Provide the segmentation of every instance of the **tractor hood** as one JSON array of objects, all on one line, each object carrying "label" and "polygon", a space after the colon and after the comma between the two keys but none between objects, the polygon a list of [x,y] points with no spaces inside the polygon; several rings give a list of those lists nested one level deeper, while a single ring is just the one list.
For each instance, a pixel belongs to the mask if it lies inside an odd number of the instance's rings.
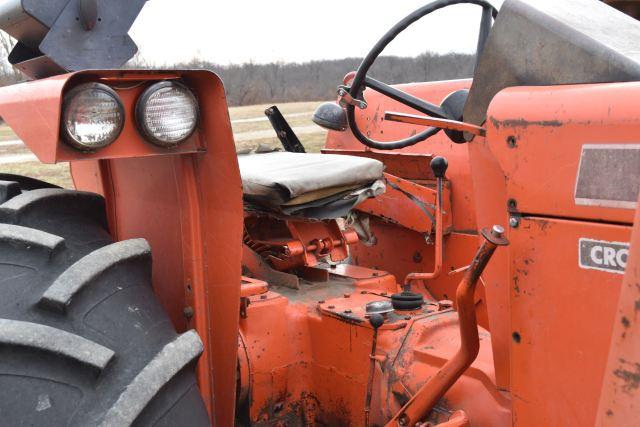
[{"label": "tractor hood", "polygon": [[485,120],[488,107],[495,95],[506,87],[640,81],[640,22],[599,1],[593,0],[537,0],[533,1],[507,0],[502,7],[489,37],[476,71],[464,113],[464,120],[480,126]]}]

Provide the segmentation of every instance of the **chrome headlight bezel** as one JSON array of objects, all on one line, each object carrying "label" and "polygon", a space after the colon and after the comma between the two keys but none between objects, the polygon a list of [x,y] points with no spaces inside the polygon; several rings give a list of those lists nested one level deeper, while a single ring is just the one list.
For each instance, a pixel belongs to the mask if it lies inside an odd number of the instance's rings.
[{"label": "chrome headlight bezel", "polygon": [[[181,82],[171,80],[155,83],[150,86],[140,95],[136,104],[135,111],[136,124],[139,131],[146,141],[163,148],[171,148],[175,147],[189,139],[196,131],[198,127],[200,119],[200,109],[198,100],[194,92],[188,86]],[[147,108],[154,95],[165,88],[176,88],[189,98],[193,108],[193,125],[189,127],[187,132],[178,139],[170,139],[162,138],[149,127],[147,120]]]},{"label": "chrome headlight bezel", "polygon": [[[63,99],[61,113],[61,131],[64,142],[76,149],[83,151],[92,152],[107,147],[118,139],[122,132],[125,126],[126,117],[124,105],[120,97],[116,91],[107,85],[100,83],[93,82],[78,85],[66,93]],[[76,135],[70,128],[69,123],[72,118],[70,109],[72,102],[77,100],[83,93],[90,91],[98,91],[109,96],[114,102],[119,119],[119,121],[111,133],[108,138],[96,143],[89,143],[79,140]]]}]

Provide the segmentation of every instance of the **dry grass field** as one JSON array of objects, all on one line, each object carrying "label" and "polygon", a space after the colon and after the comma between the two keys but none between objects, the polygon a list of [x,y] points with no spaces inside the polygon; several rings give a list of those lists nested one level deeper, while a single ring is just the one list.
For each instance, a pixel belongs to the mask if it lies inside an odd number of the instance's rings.
[{"label": "dry grass field", "polygon": [[[29,150],[17,141],[17,137],[10,129],[6,127],[0,127],[0,172],[31,176],[67,188],[74,188],[69,172],[69,164],[44,165],[31,158]],[[257,147],[260,143],[272,146],[281,146],[264,114],[264,110],[271,105],[255,105],[231,108],[230,112],[237,148],[242,149]],[[316,102],[306,102],[279,104],[278,107],[294,129],[309,152],[319,152],[325,141],[326,132],[311,122],[312,113],[321,101]]]}]

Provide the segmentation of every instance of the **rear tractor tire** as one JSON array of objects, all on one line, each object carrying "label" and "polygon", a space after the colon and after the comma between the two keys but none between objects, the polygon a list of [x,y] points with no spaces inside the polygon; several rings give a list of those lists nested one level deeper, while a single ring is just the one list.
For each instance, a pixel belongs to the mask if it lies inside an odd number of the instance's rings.
[{"label": "rear tractor tire", "polygon": [[108,232],[103,198],[95,194],[66,190],[28,178],[0,174],[0,423],[4,426],[207,426],[209,420],[195,381],[194,367],[204,346],[194,330],[178,335],[157,300],[151,287],[151,251],[146,240],[136,239],[113,243]]}]

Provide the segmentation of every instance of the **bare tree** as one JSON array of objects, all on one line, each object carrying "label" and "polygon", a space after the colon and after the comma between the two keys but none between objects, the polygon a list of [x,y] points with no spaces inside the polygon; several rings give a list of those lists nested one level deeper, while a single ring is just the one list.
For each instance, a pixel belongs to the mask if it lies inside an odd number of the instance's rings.
[{"label": "bare tree", "polygon": [[24,76],[8,62],[9,55],[15,46],[16,42],[13,38],[4,32],[0,32],[0,54],[2,58],[0,65],[1,72],[0,77],[0,84],[3,85],[12,84],[24,80]]}]

